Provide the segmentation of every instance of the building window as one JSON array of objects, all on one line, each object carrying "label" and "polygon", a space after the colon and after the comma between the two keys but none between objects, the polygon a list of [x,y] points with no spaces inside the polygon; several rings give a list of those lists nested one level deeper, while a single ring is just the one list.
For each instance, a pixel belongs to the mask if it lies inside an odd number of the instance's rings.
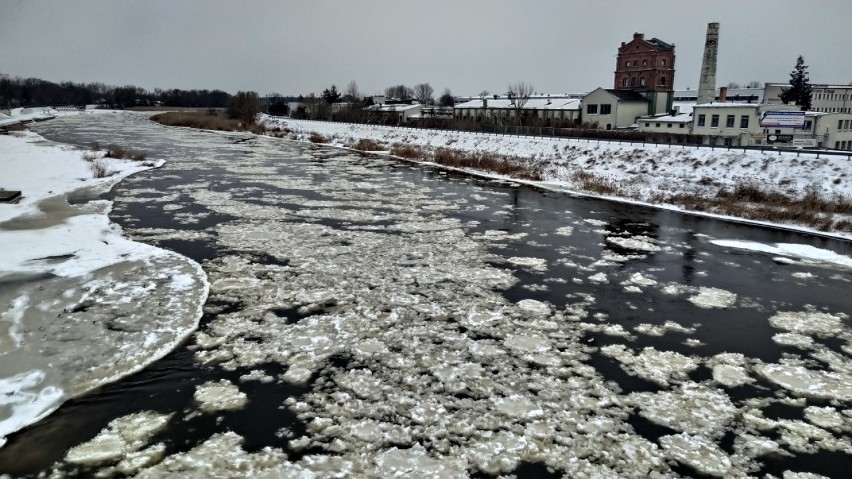
[{"label": "building window", "polygon": [[631,65],[630,61],[627,61],[626,63],[626,67],[630,67]]},{"label": "building window", "polygon": [[847,129],[847,131],[850,127],[850,120],[845,120],[845,124],[844,129]]},{"label": "building window", "polygon": [[668,65],[667,64],[667,60],[666,59],[662,59],[661,61],[661,65],[664,66]]},{"label": "building window", "polygon": [[672,128],[672,123],[667,123],[667,128]]},{"label": "building window", "polygon": [[607,115],[611,114],[611,104],[601,104],[600,107],[600,114],[603,115]]},{"label": "building window", "polygon": [[711,116],[711,128],[718,128],[719,126],[719,115],[717,114],[715,114]]},{"label": "building window", "polygon": [[733,115],[727,115],[726,118],[726,128],[733,128],[735,123],[735,116]]},{"label": "building window", "polygon": [[646,82],[645,84],[645,79],[646,78],[642,77],[640,79],[640,86],[645,86]]},{"label": "building window", "polygon": [[804,125],[803,129],[806,130],[810,131],[812,128],[813,124],[811,120],[806,120],[804,124]]},{"label": "building window", "polygon": [[647,60],[643,60],[642,62],[642,66],[647,66]]},{"label": "building window", "polygon": [[740,127],[741,129],[745,129],[749,128],[749,116],[743,115],[740,120]]},{"label": "building window", "polygon": [[663,75],[660,79],[660,84],[661,86],[665,86],[666,84],[666,77],[664,76]]},{"label": "building window", "polygon": [[685,126],[682,122],[679,126],[680,130],[681,129],[685,128]]},{"label": "building window", "polygon": [[629,80],[626,76],[623,80],[623,87],[627,87],[629,84]]},{"label": "building window", "polygon": [[597,114],[598,112],[598,105],[596,104],[590,104],[588,105],[587,106],[587,114]]},{"label": "building window", "polygon": [[706,115],[702,114],[700,114],[699,116],[698,114],[698,119],[697,126],[702,127],[706,126],[705,125]]},{"label": "building window", "polygon": [[661,124],[662,123],[657,122],[659,123],[655,123],[655,127],[658,128],[660,128]]},{"label": "building window", "polygon": [[838,120],[838,124],[837,128],[838,130],[842,130],[843,128],[843,120]]},{"label": "building window", "polygon": [[840,149],[840,142],[838,141],[835,142],[835,146],[834,148],[836,149]]},{"label": "building window", "polygon": [[729,147],[733,145],[733,138],[731,137],[726,137],[724,140],[724,145]]},{"label": "building window", "polygon": [[634,77],[632,78],[631,79],[631,86],[636,86],[636,78]]}]

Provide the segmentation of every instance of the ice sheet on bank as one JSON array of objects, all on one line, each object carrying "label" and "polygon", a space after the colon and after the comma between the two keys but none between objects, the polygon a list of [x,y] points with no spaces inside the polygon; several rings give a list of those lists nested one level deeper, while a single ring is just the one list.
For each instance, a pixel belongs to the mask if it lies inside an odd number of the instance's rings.
[{"label": "ice sheet on bank", "polygon": [[827,263],[852,268],[852,258],[836,253],[832,251],[814,247],[809,245],[786,243],[768,244],[749,241],[735,240],[711,240],[710,242],[718,246],[742,249],[752,251],[762,252],[821,263]]},{"label": "ice sheet on bank", "polygon": [[0,276],[11,285],[0,292],[0,317],[0,388],[4,394],[0,404],[0,447],[5,441],[5,436],[43,418],[67,399],[139,370],[168,353],[196,328],[208,288],[205,274],[197,263],[171,252],[127,240],[106,217],[111,203],[99,199],[83,205],[68,205],[64,195],[86,187],[94,193],[106,191],[124,177],[163,164],[163,160],[143,163],[123,160],[107,160],[110,176],[96,179],[79,149],[50,144],[34,133],[24,132],[0,137],[0,188],[23,191],[23,197],[18,204],[5,204],[0,209],[0,243],[4,248],[0,260]]}]

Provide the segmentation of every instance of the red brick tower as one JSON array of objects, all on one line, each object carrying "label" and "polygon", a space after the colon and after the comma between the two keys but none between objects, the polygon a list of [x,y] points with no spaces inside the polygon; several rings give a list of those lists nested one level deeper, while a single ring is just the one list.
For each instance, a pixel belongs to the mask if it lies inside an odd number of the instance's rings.
[{"label": "red brick tower", "polygon": [[633,41],[622,43],[618,51],[616,68],[614,78],[614,88],[618,90],[630,90],[637,91],[650,100],[649,105],[649,115],[670,111],[673,97],[675,66],[675,46],[654,38],[645,41],[643,33],[634,33]]}]

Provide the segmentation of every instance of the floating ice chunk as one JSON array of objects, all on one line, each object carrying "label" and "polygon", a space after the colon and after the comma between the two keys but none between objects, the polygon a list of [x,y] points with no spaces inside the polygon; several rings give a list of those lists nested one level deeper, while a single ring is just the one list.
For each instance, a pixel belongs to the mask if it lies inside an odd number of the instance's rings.
[{"label": "floating ice chunk", "polygon": [[842,317],[833,315],[826,313],[805,311],[801,312],[780,312],[770,318],[770,324],[777,328],[802,334],[836,334],[844,329],[844,321]]},{"label": "floating ice chunk", "polygon": [[808,369],[802,366],[781,364],[764,364],[755,366],[756,371],[770,381],[795,393],[804,396],[831,399],[838,399],[846,401],[852,400],[852,376],[836,372]]},{"label": "floating ice chunk", "polygon": [[675,352],[657,350],[652,347],[647,347],[640,353],[634,356],[632,352],[626,346],[618,344],[601,347],[601,353],[619,361],[626,372],[639,376],[662,386],[668,386],[671,380],[684,380],[689,372],[697,368],[697,363],[691,358]]},{"label": "floating ice chunk", "polygon": [[651,336],[663,336],[666,332],[671,331],[687,334],[692,334],[697,330],[693,327],[685,327],[672,321],[667,321],[662,325],[654,325],[647,323],[642,323],[633,328],[637,332]]},{"label": "floating ice chunk", "polygon": [[149,411],[144,411],[119,418],[112,421],[93,439],[70,449],[66,454],[65,460],[71,463],[89,466],[106,463],[111,463],[130,458],[128,462],[121,467],[133,473],[137,468],[147,466],[157,459],[156,451],[160,448],[155,448],[143,454],[133,454],[147,444],[150,439],[167,425],[172,415],[159,414]]},{"label": "floating ice chunk", "polygon": [[547,268],[547,261],[541,258],[527,257],[511,257],[506,260],[511,264],[534,271],[539,272],[545,271]]},{"label": "floating ice chunk", "polygon": [[573,227],[571,226],[564,226],[556,229],[555,234],[566,236],[570,236],[573,232]]},{"label": "floating ice chunk", "polygon": [[746,359],[744,355],[740,353],[723,353],[712,357],[706,362],[707,366],[712,367],[712,374],[715,381],[728,387],[735,387],[755,381],[748,374],[746,366]]},{"label": "floating ice chunk", "polygon": [[820,427],[835,430],[849,430],[850,425],[841,413],[834,408],[828,406],[824,407],[810,406],[805,408],[804,413],[805,418],[812,423]]},{"label": "floating ice chunk", "polygon": [[638,287],[633,285],[629,285],[624,287],[624,291],[630,293],[640,293],[642,292],[641,288]]},{"label": "floating ice chunk", "polygon": [[544,411],[533,401],[526,397],[518,395],[512,395],[512,396],[497,398],[493,400],[498,410],[509,416],[521,418],[535,418],[543,415]]},{"label": "floating ice chunk", "polygon": [[467,476],[466,463],[461,459],[444,457],[439,459],[429,456],[427,452],[421,448],[398,449],[394,447],[377,455],[374,460],[376,465],[375,477],[403,477],[416,479],[434,478],[438,479],[442,478],[451,479]]},{"label": "floating ice chunk", "polygon": [[795,472],[787,470],[782,473],[782,479],[831,479],[826,476],[814,473],[804,472]]},{"label": "floating ice chunk", "polygon": [[548,351],[551,347],[548,339],[542,336],[524,335],[509,334],[504,342],[505,346],[516,351],[530,353],[542,353]]},{"label": "floating ice chunk", "polygon": [[688,298],[688,300],[697,306],[705,309],[722,308],[728,308],[734,305],[737,298],[736,294],[722,289],[709,287],[700,287],[697,295]]},{"label": "floating ice chunk", "polygon": [[655,244],[651,238],[644,236],[639,236],[626,238],[615,236],[611,236],[606,239],[608,243],[611,243],[626,249],[648,252],[656,252],[661,251],[661,248]]},{"label": "floating ice chunk", "polygon": [[657,284],[657,281],[651,278],[645,276],[640,272],[632,274],[628,281],[630,283],[639,286],[652,286]]},{"label": "floating ice chunk", "polygon": [[262,383],[271,383],[274,379],[273,377],[267,374],[263,370],[257,369],[239,377],[240,382],[254,381],[258,381]]},{"label": "floating ice chunk", "polygon": [[596,219],[591,218],[582,220],[586,223],[596,226],[605,226],[609,223],[608,222]]},{"label": "floating ice chunk", "polygon": [[515,304],[520,310],[524,311],[527,315],[536,317],[549,316],[551,312],[550,308],[546,303],[531,299],[524,299]]},{"label": "floating ice chunk", "polygon": [[689,382],[671,391],[662,391],[655,393],[634,393],[629,396],[629,401],[638,407],[642,416],[655,423],[683,432],[717,438],[723,434],[727,425],[734,419],[737,409],[726,394],[718,390],[700,384]]},{"label": "floating ice chunk", "polygon": [[720,477],[726,476],[732,466],[730,458],[714,443],[703,437],[683,433],[678,435],[663,436],[659,440],[668,457],[691,467],[704,474]]},{"label": "floating ice chunk", "polygon": [[222,410],[229,410],[240,409],[244,407],[247,401],[247,397],[245,393],[241,392],[237,386],[227,380],[223,379],[217,382],[211,381],[197,386],[193,398],[200,404],[200,408],[206,412],[214,412]]},{"label": "floating ice chunk", "polygon": [[602,272],[600,272],[596,274],[588,277],[589,280],[598,283],[609,283],[609,281],[606,274]]},{"label": "floating ice chunk", "polygon": [[817,277],[813,274],[808,272],[797,272],[792,274],[792,276],[798,279],[812,279]]},{"label": "floating ice chunk", "polygon": [[203,443],[189,451],[168,456],[158,464],[139,473],[135,479],[175,479],[189,477],[240,477],[309,479],[316,476],[311,472],[286,460],[286,454],[280,450],[267,447],[253,453],[247,453],[241,448],[243,440],[237,433],[229,432],[213,435]]},{"label": "floating ice chunk", "polygon": [[781,333],[773,335],[772,340],[776,343],[785,346],[794,346],[803,349],[808,349],[812,347],[814,343],[813,339],[811,337],[796,333]]}]

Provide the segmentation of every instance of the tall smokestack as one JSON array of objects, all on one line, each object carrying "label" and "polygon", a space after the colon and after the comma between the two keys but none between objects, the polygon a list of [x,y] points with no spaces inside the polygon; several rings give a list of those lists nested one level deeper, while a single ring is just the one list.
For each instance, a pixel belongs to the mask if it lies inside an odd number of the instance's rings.
[{"label": "tall smokestack", "polygon": [[709,23],[707,29],[704,52],[700,77],[697,101],[698,104],[709,103],[715,101],[715,91],[719,27],[719,23]]}]

